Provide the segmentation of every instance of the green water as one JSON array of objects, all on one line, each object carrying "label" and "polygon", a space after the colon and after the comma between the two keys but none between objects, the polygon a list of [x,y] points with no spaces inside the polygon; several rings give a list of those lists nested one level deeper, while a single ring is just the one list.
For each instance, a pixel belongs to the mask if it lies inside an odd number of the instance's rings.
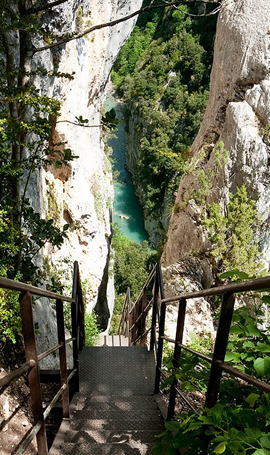
[{"label": "green water", "polygon": [[[108,141],[108,145],[113,149],[112,157],[113,161],[113,170],[118,172],[118,174],[115,178],[114,189],[113,219],[113,223],[117,223],[124,235],[132,241],[135,241],[140,243],[149,238],[144,228],[143,219],[143,211],[138,198],[135,193],[135,190],[132,182],[131,175],[125,167],[126,155],[126,141],[123,121],[121,121],[114,130],[113,137]],[[106,111],[115,108],[118,120],[123,120],[121,109],[121,104],[115,100],[112,96],[108,96],[104,104]]]}]

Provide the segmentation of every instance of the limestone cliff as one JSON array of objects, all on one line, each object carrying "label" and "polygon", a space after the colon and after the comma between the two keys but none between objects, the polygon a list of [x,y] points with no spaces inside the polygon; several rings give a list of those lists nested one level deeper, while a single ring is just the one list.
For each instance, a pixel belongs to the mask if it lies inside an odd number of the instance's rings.
[{"label": "limestone cliff", "polygon": [[[48,248],[39,259],[41,268],[44,255],[48,258],[49,267],[56,266],[66,273],[71,270],[73,261],[78,260],[83,283],[87,282],[87,299],[90,310],[96,305],[99,293],[103,300],[99,304],[99,310],[109,317],[104,280],[104,270],[106,275],[111,233],[110,217],[113,195],[111,165],[104,149],[101,127],[101,105],[105,95],[105,88],[112,65],[121,47],[128,38],[136,19],[121,24],[98,30],[93,33],[54,48],[36,52],[28,63],[32,70],[42,65],[50,72],[73,73],[73,79],[46,77],[36,77],[35,84],[42,94],[61,101],[61,115],[56,122],[54,134],[55,142],[62,142],[78,157],[69,164],[58,169],[52,164],[33,174],[28,192],[28,196],[36,210],[41,212],[44,217],[53,218],[59,227],[69,223],[68,236],[60,250]],[[44,24],[51,34],[66,34],[81,31],[90,26],[105,23],[124,16],[140,8],[142,0],[109,0],[105,2],[98,0],[70,0],[44,13]],[[45,331],[51,344],[56,336],[54,328],[50,329],[50,323],[41,306],[36,305],[36,319],[39,323],[40,332]],[[89,119],[86,126],[76,125],[76,118]],[[44,42],[40,40],[34,42],[35,47],[44,46]],[[101,321],[106,328],[106,321]],[[43,337],[40,342],[44,344]]]},{"label": "limestone cliff", "polygon": [[[214,61],[212,71],[209,101],[200,130],[192,147],[191,167],[208,174],[210,170],[214,171],[211,183],[212,189],[206,197],[206,202],[218,202],[222,205],[226,204],[229,192],[234,193],[236,189],[245,183],[250,197],[256,201],[256,206],[263,220],[263,229],[260,235],[266,260],[270,260],[269,224],[270,218],[269,195],[270,190],[269,169],[269,140],[268,136],[270,83],[269,71],[270,63],[270,27],[269,4],[263,0],[231,0],[223,2],[218,21],[214,52]],[[212,270],[209,258],[211,247],[206,230],[202,223],[202,207],[194,196],[196,190],[200,189],[199,172],[188,172],[182,179],[177,196],[174,212],[171,218],[167,242],[164,249],[163,260],[169,282],[172,275],[171,270],[179,269],[182,276],[189,274],[192,285],[196,284],[197,288],[209,286],[212,280]],[[229,155],[228,164],[217,170],[215,155],[215,145],[222,140]],[[172,279],[170,288],[179,281]]]},{"label": "limestone cliff", "polygon": [[[103,99],[105,86],[113,63],[121,47],[128,37],[135,21],[129,21],[123,25],[103,29],[54,49],[35,54],[33,65],[37,65],[41,62],[47,62],[48,68],[53,69],[56,64],[58,71],[75,73],[73,80],[56,78],[49,86],[42,82],[53,97],[62,101],[61,117],[57,119],[55,135],[69,147],[77,158],[65,169],[57,170],[52,166],[42,171],[39,182],[40,188],[39,200],[42,210],[55,218],[57,215],[59,224],[69,223],[68,238],[60,251],[50,251],[53,263],[63,258],[79,261],[83,280],[90,281],[91,294],[90,300],[97,295],[107,258],[110,233],[110,223],[109,210],[112,204],[113,192],[111,182],[111,167],[102,142],[100,123],[100,106]],[[72,32],[82,30],[87,26],[104,23],[126,15],[140,6],[141,1],[111,0],[106,2],[85,0],[78,1],[70,1],[53,9],[48,18],[48,24],[53,32]],[[79,116],[89,120],[87,127],[77,126],[73,124]]]}]

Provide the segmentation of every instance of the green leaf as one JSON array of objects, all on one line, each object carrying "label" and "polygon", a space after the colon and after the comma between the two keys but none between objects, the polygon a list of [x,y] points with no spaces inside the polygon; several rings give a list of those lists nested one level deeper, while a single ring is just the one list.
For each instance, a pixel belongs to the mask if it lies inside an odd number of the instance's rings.
[{"label": "green leaf", "polygon": [[246,327],[249,334],[249,335],[254,336],[261,336],[261,332],[260,331],[255,325],[251,324]]},{"label": "green leaf", "polygon": [[239,362],[241,359],[241,354],[234,352],[228,352],[225,357],[225,361],[230,362],[228,361]]},{"label": "green leaf", "polygon": [[262,446],[263,447],[269,449],[270,449],[270,435],[266,435],[261,438],[260,439],[260,443]]},{"label": "green leaf", "polygon": [[[251,341],[245,341],[243,344],[243,348],[246,348],[244,349],[248,348],[255,349],[256,347],[256,345]],[[270,345],[269,348],[270,350]]]},{"label": "green leaf", "polygon": [[254,407],[255,403],[260,396],[260,395],[255,393],[251,393],[245,400],[250,406],[250,407]]},{"label": "green leaf", "polygon": [[258,357],[254,362],[254,367],[257,373],[261,375],[263,377],[269,377],[270,375],[270,357],[263,357],[265,358]]},{"label": "green leaf", "polygon": [[269,455],[270,453],[270,451],[269,451],[265,449],[257,449],[256,451],[251,454],[254,455]]},{"label": "green leaf", "polygon": [[226,444],[223,442],[221,442],[214,450],[215,453],[220,454],[225,452],[226,448]]},{"label": "green leaf", "polygon": [[170,422],[165,422],[165,428],[170,431],[178,431],[180,427],[180,423],[175,421],[168,421]]},{"label": "green leaf", "polygon": [[265,303],[269,304],[270,302],[270,295],[266,295],[262,297],[261,300]]},{"label": "green leaf", "polygon": [[246,273],[245,272],[238,270],[240,269],[232,269],[234,270],[230,270],[219,275],[219,278],[222,279],[237,277],[238,278],[241,280],[249,279],[251,277]]},{"label": "green leaf", "polygon": [[231,328],[231,333],[236,334],[240,334],[242,333],[242,329],[237,325],[233,325]]}]

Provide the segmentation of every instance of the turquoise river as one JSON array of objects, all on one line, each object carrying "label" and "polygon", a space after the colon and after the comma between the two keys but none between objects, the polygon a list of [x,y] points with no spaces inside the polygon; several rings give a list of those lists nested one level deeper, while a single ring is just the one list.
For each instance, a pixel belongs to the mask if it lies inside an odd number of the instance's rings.
[{"label": "turquoise river", "polygon": [[133,185],[131,175],[126,168],[125,164],[126,160],[126,141],[125,128],[121,108],[121,103],[116,100],[112,95],[109,95],[104,104],[105,110],[107,111],[113,108],[115,109],[117,117],[120,121],[113,133],[113,137],[108,141],[108,145],[112,148],[113,169],[114,173],[114,193],[113,216],[113,223],[117,223],[123,234],[131,240],[140,243],[149,238],[144,228],[143,219],[143,211]]}]

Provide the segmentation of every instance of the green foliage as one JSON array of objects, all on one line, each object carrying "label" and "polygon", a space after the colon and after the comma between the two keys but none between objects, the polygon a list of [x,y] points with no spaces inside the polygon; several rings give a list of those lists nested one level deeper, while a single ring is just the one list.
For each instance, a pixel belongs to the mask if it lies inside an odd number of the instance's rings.
[{"label": "green foliage", "polygon": [[112,247],[114,252],[113,267],[115,290],[115,305],[111,325],[111,333],[117,333],[118,326],[121,313],[125,298],[127,287],[130,287],[131,291],[131,297],[133,301],[139,294],[144,284],[153,265],[156,261],[156,255],[149,247],[148,243],[145,240],[142,244],[135,242],[133,242],[123,235],[117,225],[114,225],[113,234]]},{"label": "green foliage", "polygon": [[[180,414],[175,421],[165,423],[166,431],[161,434],[153,452],[154,455],[169,455],[178,454],[180,448],[186,455],[205,454],[212,454],[257,455],[270,453],[270,395],[262,393],[253,387],[223,375],[219,397],[220,402],[210,409],[205,408],[200,412],[192,412]],[[230,362],[233,366],[242,370],[258,379],[268,380],[270,375],[270,338],[268,330],[261,330],[262,318],[262,313],[254,308],[240,307],[234,314],[226,361]],[[181,388],[192,390],[190,385],[199,386],[203,392],[207,385],[208,374],[201,360],[184,352],[181,357],[179,367],[172,376],[181,380]],[[170,368],[167,357],[166,366]]]},{"label": "green foliage", "polygon": [[248,404],[242,407],[237,406],[233,407],[229,404],[219,403],[210,409],[205,408],[203,414],[195,413],[181,414],[179,417],[181,421],[165,423],[166,431],[160,436],[160,440],[153,451],[153,455],[174,455],[178,454],[180,448],[185,449],[185,454],[189,455],[206,454],[243,455],[258,455],[269,454],[270,444],[269,420],[270,412],[270,396],[267,395],[261,399],[261,404],[256,411]]},{"label": "green foliage", "polygon": [[[114,81],[124,92],[124,99],[126,103],[126,125],[132,124],[136,134],[134,146],[140,152],[133,174],[135,185],[141,188],[140,193],[146,216],[156,218],[162,215],[164,198],[173,202],[174,194],[178,187],[180,179],[184,172],[189,148],[199,128],[208,97],[209,73],[209,58],[212,43],[205,38],[200,40],[200,33],[206,35],[203,30],[181,11],[173,9],[166,9],[140,19],[143,29],[136,27],[131,38],[121,52],[114,70]],[[180,9],[191,11],[191,7],[184,6]],[[209,32],[213,38],[214,27]],[[215,19],[209,21],[215,25]]]},{"label": "green foliage", "polygon": [[0,76],[1,107],[0,112],[0,201],[1,207],[0,220],[0,263],[5,269],[9,278],[13,278],[20,272],[23,280],[35,280],[37,276],[34,258],[38,251],[47,243],[60,247],[66,237],[67,225],[60,228],[55,223],[53,218],[45,220],[34,210],[28,197],[29,182],[33,174],[37,175],[42,167],[54,163],[56,167],[66,165],[76,157],[70,149],[66,148],[64,143],[53,143],[55,123],[60,111],[60,102],[45,95],[35,85],[36,78],[63,77],[73,78],[70,74],[59,73],[56,67],[51,75],[45,67],[40,66],[31,71],[31,53],[27,52],[31,49],[33,39],[47,36],[47,32],[43,26],[42,15],[28,13],[29,5],[22,1],[15,1],[8,7],[0,6],[1,17],[0,36],[1,66],[3,70]]},{"label": "green foliage", "polygon": [[93,311],[91,314],[87,313],[85,313],[85,346],[95,346],[96,343],[98,339],[100,333],[97,325],[97,319],[96,315]]},{"label": "green foliage", "polygon": [[247,194],[247,190],[245,184],[242,187],[238,188],[235,194],[230,194],[230,198],[226,212],[226,217],[222,212],[220,205],[216,203],[207,204],[208,217],[204,219],[204,225],[208,228],[210,239],[213,245],[211,253],[216,260],[222,264],[221,267],[237,269],[250,275],[259,274],[263,273],[262,256],[259,249],[259,242],[256,236],[261,224],[255,205],[255,201],[250,199]]},{"label": "green foliage", "polygon": [[21,322],[19,300],[19,293],[17,292],[6,290],[0,289],[0,312],[1,316],[0,321],[0,343],[3,347],[9,341],[15,344],[21,336]]}]

